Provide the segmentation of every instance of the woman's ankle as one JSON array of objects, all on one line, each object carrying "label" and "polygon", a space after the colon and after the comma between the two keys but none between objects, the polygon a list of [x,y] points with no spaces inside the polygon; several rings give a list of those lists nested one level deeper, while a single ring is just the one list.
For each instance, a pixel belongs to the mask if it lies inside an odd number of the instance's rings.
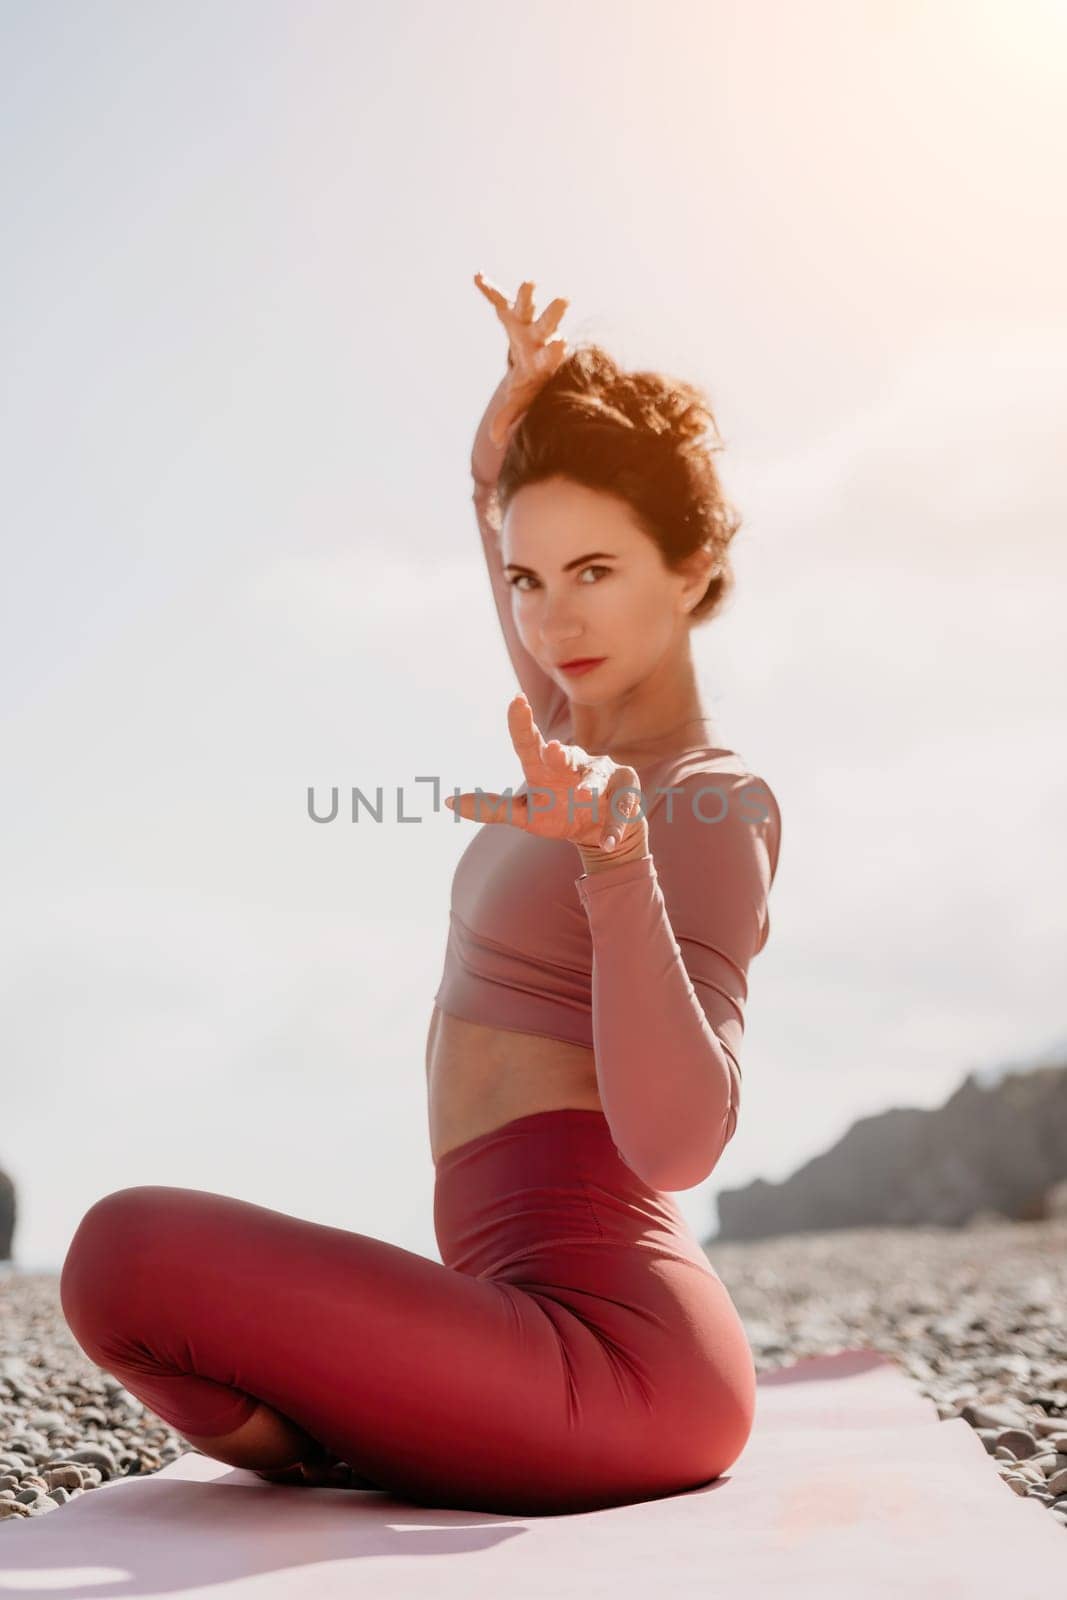
[{"label": "woman's ankle", "polygon": [[260,1402],[256,1410],[240,1427],[225,1435],[210,1437],[185,1435],[188,1441],[204,1454],[227,1464],[254,1470],[286,1471],[305,1462],[317,1462],[330,1455],[315,1438],[265,1402]]}]

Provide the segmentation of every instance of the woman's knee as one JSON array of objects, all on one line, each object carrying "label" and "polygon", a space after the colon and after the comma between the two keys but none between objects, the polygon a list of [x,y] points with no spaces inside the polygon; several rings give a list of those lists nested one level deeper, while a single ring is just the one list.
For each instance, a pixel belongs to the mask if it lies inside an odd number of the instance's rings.
[{"label": "woman's knee", "polygon": [[137,1287],[142,1265],[154,1258],[166,1223],[169,1194],[173,1203],[173,1191],[163,1186],[143,1185],[113,1191],[95,1202],[83,1216],[68,1247],[60,1273],[59,1292],[63,1315],[83,1348],[98,1345],[100,1338],[121,1326],[123,1313]]}]

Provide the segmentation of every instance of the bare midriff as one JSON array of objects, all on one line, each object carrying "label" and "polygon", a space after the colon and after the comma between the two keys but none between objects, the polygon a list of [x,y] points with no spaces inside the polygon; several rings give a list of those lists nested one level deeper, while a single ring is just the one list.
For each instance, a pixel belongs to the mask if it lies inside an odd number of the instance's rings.
[{"label": "bare midriff", "polygon": [[567,1107],[601,1109],[593,1049],[571,1042],[469,1022],[433,1007],[426,1047],[426,1067],[431,1154],[435,1166],[445,1153],[518,1117]]}]

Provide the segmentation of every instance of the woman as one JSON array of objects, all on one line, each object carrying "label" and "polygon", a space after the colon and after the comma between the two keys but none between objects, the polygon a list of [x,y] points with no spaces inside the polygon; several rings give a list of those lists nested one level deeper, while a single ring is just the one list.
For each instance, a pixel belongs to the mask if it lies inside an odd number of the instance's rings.
[{"label": "woman", "polygon": [[669,1194],[706,1179],[737,1126],[747,965],[765,943],[781,826],[775,797],[717,737],[700,699],[690,652],[690,627],[720,610],[733,582],[727,549],[739,523],[724,498],[705,434],[714,419],[699,390],[649,373],[624,373],[595,345],[569,355],[555,332],[567,303],[557,299],[535,320],[530,282],[510,302],[479,274],[475,280],[508,331],[509,365],[480,425],[472,454],[474,498],[499,619],[522,692],[508,707],[508,726],[525,782],[515,794],[464,793],[450,804],[454,816],[482,822],[455,869],[447,952],[425,1052],[439,1263],[361,1233],[320,1225],[233,1198],[163,1185],[128,1188],[102,1197],[81,1220],[62,1269],[63,1312],[83,1349],[202,1452],[275,1481],[375,1486],[420,1503],[520,1515],[587,1510],[668,1495],[715,1479],[738,1458],[753,1425],[756,1371],[734,1304]]}]

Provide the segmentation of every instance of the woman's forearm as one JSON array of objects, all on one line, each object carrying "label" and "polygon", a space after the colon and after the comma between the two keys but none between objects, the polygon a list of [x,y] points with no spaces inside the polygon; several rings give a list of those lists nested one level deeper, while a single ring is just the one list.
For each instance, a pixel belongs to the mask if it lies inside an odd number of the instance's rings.
[{"label": "woman's forearm", "polygon": [[473,502],[494,603],[507,651],[519,683],[531,706],[538,724],[546,735],[566,709],[567,692],[542,668],[522,643],[514,620],[510,586],[502,566],[499,528],[489,521],[490,505],[506,446],[493,444],[488,431],[500,408],[506,383],[504,378],[492,396],[477,431],[471,458],[471,471],[474,479]]},{"label": "woman's forearm", "polygon": [[593,951],[592,988],[594,1054],[600,1097],[619,1152],[638,1175],[658,1189],[682,1191],[707,1178],[737,1127],[741,1081],[737,1065],[711,1027],[692,984],[671,925],[651,853],[630,853],[616,864],[592,865],[576,884],[590,924]]},{"label": "woman's forearm", "polygon": [[490,429],[494,419],[500,412],[508,383],[508,374],[504,375],[492,394],[478,426],[472,448],[470,467],[473,478],[478,482],[490,485],[495,484],[507,447],[506,442],[498,446],[490,436]]}]

